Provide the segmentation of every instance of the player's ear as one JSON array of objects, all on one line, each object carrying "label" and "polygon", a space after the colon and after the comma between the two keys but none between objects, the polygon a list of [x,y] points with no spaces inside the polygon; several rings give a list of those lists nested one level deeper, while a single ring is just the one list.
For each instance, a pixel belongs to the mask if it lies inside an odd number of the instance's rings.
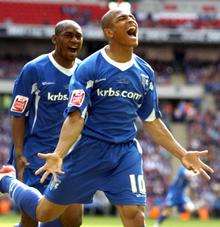
[{"label": "player's ear", "polygon": [[112,29],[108,28],[105,28],[104,31],[104,33],[107,39],[112,38],[113,38],[113,33]]},{"label": "player's ear", "polygon": [[56,35],[53,35],[51,38],[53,44],[56,45],[56,37],[57,39]]}]

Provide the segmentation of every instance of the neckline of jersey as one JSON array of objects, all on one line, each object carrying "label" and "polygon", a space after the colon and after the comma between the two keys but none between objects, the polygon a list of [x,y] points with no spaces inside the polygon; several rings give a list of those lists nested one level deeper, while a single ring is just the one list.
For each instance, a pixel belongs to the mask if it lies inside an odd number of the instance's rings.
[{"label": "neckline of jersey", "polygon": [[122,71],[124,71],[128,69],[133,66],[134,62],[134,58],[133,54],[131,60],[127,61],[129,62],[120,63],[115,61],[108,56],[105,50],[105,47],[101,49],[101,54],[106,61],[110,64],[114,66]]},{"label": "neckline of jersey", "polygon": [[68,69],[64,67],[57,63],[52,54],[54,53],[52,52],[48,54],[48,56],[51,62],[54,66],[56,68],[61,72],[66,75],[68,76],[72,76],[74,71],[75,71],[75,70],[77,66],[78,59],[76,57],[75,62],[72,68],[68,68]]}]

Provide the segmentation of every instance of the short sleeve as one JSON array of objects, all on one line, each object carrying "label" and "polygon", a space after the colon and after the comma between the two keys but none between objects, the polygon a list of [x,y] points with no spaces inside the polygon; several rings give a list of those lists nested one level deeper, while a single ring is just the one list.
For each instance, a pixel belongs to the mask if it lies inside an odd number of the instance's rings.
[{"label": "short sleeve", "polygon": [[144,121],[153,121],[157,118],[161,118],[162,117],[161,113],[159,109],[158,102],[158,98],[155,83],[155,78],[153,73],[152,76],[147,83],[145,94],[143,98],[143,101],[141,106],[138,110],[137,112],[139,117]]},{"label": "short sleeve", "polygon": [[37,78],[37,73],[35,68],[32,64],[28,63],[30,64],[25,65],[21,71],[19,76],[16,79],[14,84],[13,93],[12,104],[10,110],[10,114],[13,116],[23,116],[28,112],[31,105],[33,98],[35,90],[36,92],[37,84],[36,80],[37,82],[36,76]]},{"label": "short sleeve", "polygon": [[64,117],[68,116],[68,114],[77,110],[81,112],[82,117],[84,118],[87,112],[88,107],[90,104],[90,96],[93,85],[92,72],[90,68],[85,64],[83,64],[78,67],[71,78],[69,86],[69,98],[68,105],[64,112]]}]

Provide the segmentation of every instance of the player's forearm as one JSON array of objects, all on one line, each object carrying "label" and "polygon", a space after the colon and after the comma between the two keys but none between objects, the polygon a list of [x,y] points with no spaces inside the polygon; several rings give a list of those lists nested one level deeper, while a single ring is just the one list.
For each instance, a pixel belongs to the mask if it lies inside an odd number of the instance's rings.
[{"label": "player's forearm", "polygon": [[65,156],[73,144],[77,139],[80,135],[84,125],[84,119],[82,118],[81,117],[79,112],[75,112],[71,114],[65,119],[65,120],[62,127],[59,139],[59,141],[56,148],[54,152],[58,154],[58,156],[62,158],[65,157]]},{"label": "player's forearm", "polygon": [[145,122],[144,125],[145,130],[148,131],[149,134],[155,142],[163,147],[168,151],[174,155],[179,159],[180,159],[184,156],[187,151],[178,143],[169,130],[164,123],[159,119],[157,119],[151,122]]},{"label": "player's forearm", "polygon": [[22,155],[23,149],[24,138],[25,128],[25,117],[14,117],[14,115],[11,119],[11,123],[12,133],[13,142],[15,150],[17,156]]}]

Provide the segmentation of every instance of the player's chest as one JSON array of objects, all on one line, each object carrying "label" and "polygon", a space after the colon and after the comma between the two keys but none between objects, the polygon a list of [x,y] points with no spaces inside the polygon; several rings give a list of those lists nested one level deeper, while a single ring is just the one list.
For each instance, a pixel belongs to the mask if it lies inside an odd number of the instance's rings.
[{"label": "player's chest", "polygon": [[57,75],[58,76],[50,77],[44,76],[38,81],[37,86],[38,87],[37,94],[43,102],[52,103],[66,101],[68,100],[68,90],[69,82],[70,78],[66,76],[67,77],[60,77]]},{"label": "player's chest", "polygon": [[116,73],[112,72],[112,73],[108,71],[108,72],[100,74],[98,78],[94,81],[95,89],[107,89],[111,88],[115,90],[119,90],[124,91],[122,90],[129,91],[134,91],[142,93],[143,91],[143,87],[141,81],[140,75],[131,71],[131,72],[128,71],[127,73],[119,72]]},{"label": "player's chest", "polygon": [[140,97],[137,99],[139,99],[144,96],[144,95],[147,91],[147,87],[146,85],[148,82],[148,78],[149,78],[146,74],[139,70],[130,70],[122,71],[115,69],[111,70],[103,70],[98,76],[94,82],[94,93],[101,97],[115,97],[113,96],[120,97],[128,96],[131,97],[131,96]]},{"label": "player's chest", "polygon": [[111,71],[106,72],[101,74],[94,82],[93,96],[95,101],[100,102],[100,101],[109,103],[110,102],[114,102],[121,103],[121,105],[125,105],[126,104],[130,105],[131,103],[137,105],[139,105],[142,101],[142,99],[144,95],[144,88],[141,82],[141,78],[140,78],[139,74],[136,73],[132,71],[125,72],[127,73],[115,71],[117,72]]}]

